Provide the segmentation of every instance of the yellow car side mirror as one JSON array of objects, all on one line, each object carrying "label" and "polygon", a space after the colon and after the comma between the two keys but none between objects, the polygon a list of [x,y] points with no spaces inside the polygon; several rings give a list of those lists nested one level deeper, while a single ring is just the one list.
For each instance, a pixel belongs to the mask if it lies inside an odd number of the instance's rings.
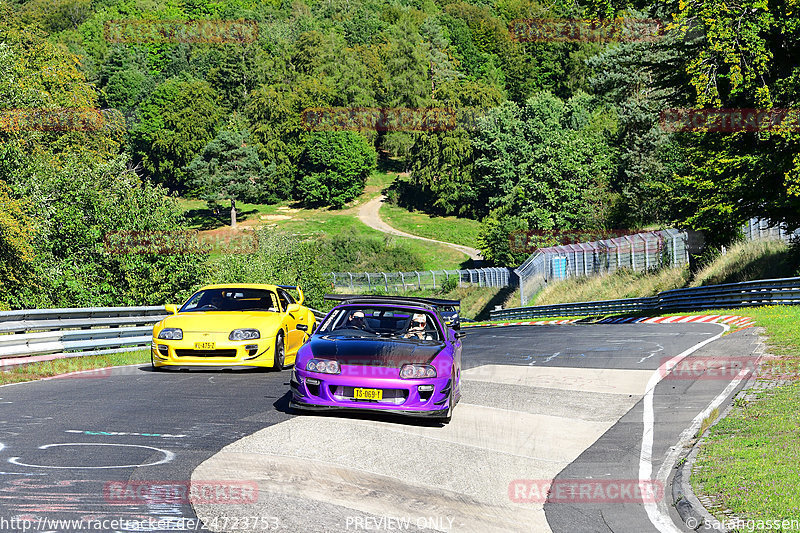
[{"label": "yellow car side mirror", "polygon": [[177,314],[178,310],[178,306],[175,304],[165,304],[164,308],[168,313],[173,314]]},{"label": "yellow car side mirror", "polygon": [[293,304],[289,304],[287,307],[287,312],[292,313],[299,312],[301,307],[300,304],[295,303]]}]

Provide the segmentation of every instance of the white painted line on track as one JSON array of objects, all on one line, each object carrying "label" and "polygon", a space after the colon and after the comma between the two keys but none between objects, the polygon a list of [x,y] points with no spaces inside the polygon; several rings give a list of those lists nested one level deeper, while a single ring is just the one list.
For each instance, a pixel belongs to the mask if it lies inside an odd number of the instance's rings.
[{"label": "white painted line on track", "polygon": [[[666,487],[667,482],[670,472],[676,461],[677,457],[685,446],[696,434],[704,420],[710,415],[711,411],[719,406],[743,380],[747,379],[751,373],[751,369],[746,368],[741,370],[738,374],[716,398],[702,411],[694,418],[690,426],[681,433],[679,441],[671,450],[667,455],[658,472],[657,479]],[[658,512],[663,516],[670,516],[665,498],[658,502]]]},{"label": "white painted line on track", "polygon": [[57,443],[39,446],[39,449],[47,449],[55,447],[72,446],[104,446],[108,447],[112,446],[123,447],[143,448],[156,451],[164,455],[164,457],[158,461],[149,463],[105,466],[68,466],[38,465],[19,462],[19,457],[12,457],[8,459],[8,462],[15,465],[35,468],[56,469],[106,469],[129,468],[134,468],[159,465],[170,462],[174,459],[175,455],[173,452],[149,446],[130,444],[104,443]]},{"label": "white painted line on track", "polygon": [[[639,475],[640,481],[650,481],[652,474],[652,457],[654,433],[654,394],[656,387],[666,374],[668,368],[672,368],[682,360],[704,346],[722,337],[731,327],[725,324],[717,323],[724,329],[718,334],[695,345],[665,362],[653,373],[647,385],[647,389],[643,401],[643,432],[640,452]],[[661,508],[655,503],[642,503],[649,519],[660,533],[681,533],[667,513],[663,513]]]}]

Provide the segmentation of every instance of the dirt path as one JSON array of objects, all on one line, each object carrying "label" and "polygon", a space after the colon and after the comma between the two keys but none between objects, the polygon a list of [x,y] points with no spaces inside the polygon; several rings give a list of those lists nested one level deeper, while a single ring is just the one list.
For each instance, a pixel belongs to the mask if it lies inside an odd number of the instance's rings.
[{"label": "dirt path", "polygon": [[359,209],[358,217],[365,224],[372,228],[387,234],[426,241],[446,245],[459,251],[467,255],[474,260],[482,260],[482,258],[480,250],[465,246],[413,235],[396,229],[389,225],[380,218],[379,211],[381,205],[385,199],[385,196],[381,195],[362,205]]}]

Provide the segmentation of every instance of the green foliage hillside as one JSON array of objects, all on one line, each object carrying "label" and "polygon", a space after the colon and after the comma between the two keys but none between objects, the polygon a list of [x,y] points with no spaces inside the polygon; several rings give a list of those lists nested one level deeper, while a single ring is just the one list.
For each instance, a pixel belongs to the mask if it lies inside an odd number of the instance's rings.
[{"label": "green foliage hillside", "polygon": [[[231,199],[252,202],[294,201],[303,206],[340,208],[361,193],[377,158],[395,163],[402,175],[388,196],[399,205],[437,215],[455,215],[481,222],[480,245],[489,261],[514,265],[524,258],[509,248],[508,234],[521,229],[560,231],[676,225],[705,231],[712,247],[732,242],[745,219],[756,216],[800,227],[800,150],[798,128],[789,124],[766,131],[677,131],[662,124],[664,112],[673,108],[797,108],[800,101],[800,29],[795,2],[784,0],[695,0],[684,2],[649,2],[641,0],[501,0],[376,1],[322,0],[273,1],[5,0],[0,3],[0,112],[45,110],[55,116],[75,110],[116,109],[72,129],[32,128],[4,117],[0,133],[0,197],[4,207],[0,243],[0,300],[12,305],[148,302],[184,292],[204,278],[207,261],[190,257],[118,257],[103,252],[103,235],[110,231],[171,230],[185,227],[171,199],[176,194],[224,204]],[[453,108],[461,112],[459,121],[444,130],[349,128],[315,131],[304,119],[306,109],[323,108]],[[667,23],[664,34],[653,38],[581,39],[526,42],[508,29],[515,19],[588,18],[610,21],[654,18]],[[108,36],[128,22],[246,20],[259,31],[239,42],[116,41]],[[399,255],[387,264],[408,264]]]}]

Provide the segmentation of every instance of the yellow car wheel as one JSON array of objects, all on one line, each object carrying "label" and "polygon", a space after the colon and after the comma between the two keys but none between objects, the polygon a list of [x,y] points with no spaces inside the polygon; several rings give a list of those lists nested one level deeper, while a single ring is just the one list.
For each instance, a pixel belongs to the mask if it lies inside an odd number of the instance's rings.
[{"label": "yellow car wheel", "polygon": [[285,344],[282,332],[278,332],[276,338],[274,366],[277,371],[283,370],[285,363]]},{"label": "yellow car wheel", "polygon": [[151,366],[153,371],[160,371],[161,369],[161,368],[155,365],[152,350],[151,351]]}]

